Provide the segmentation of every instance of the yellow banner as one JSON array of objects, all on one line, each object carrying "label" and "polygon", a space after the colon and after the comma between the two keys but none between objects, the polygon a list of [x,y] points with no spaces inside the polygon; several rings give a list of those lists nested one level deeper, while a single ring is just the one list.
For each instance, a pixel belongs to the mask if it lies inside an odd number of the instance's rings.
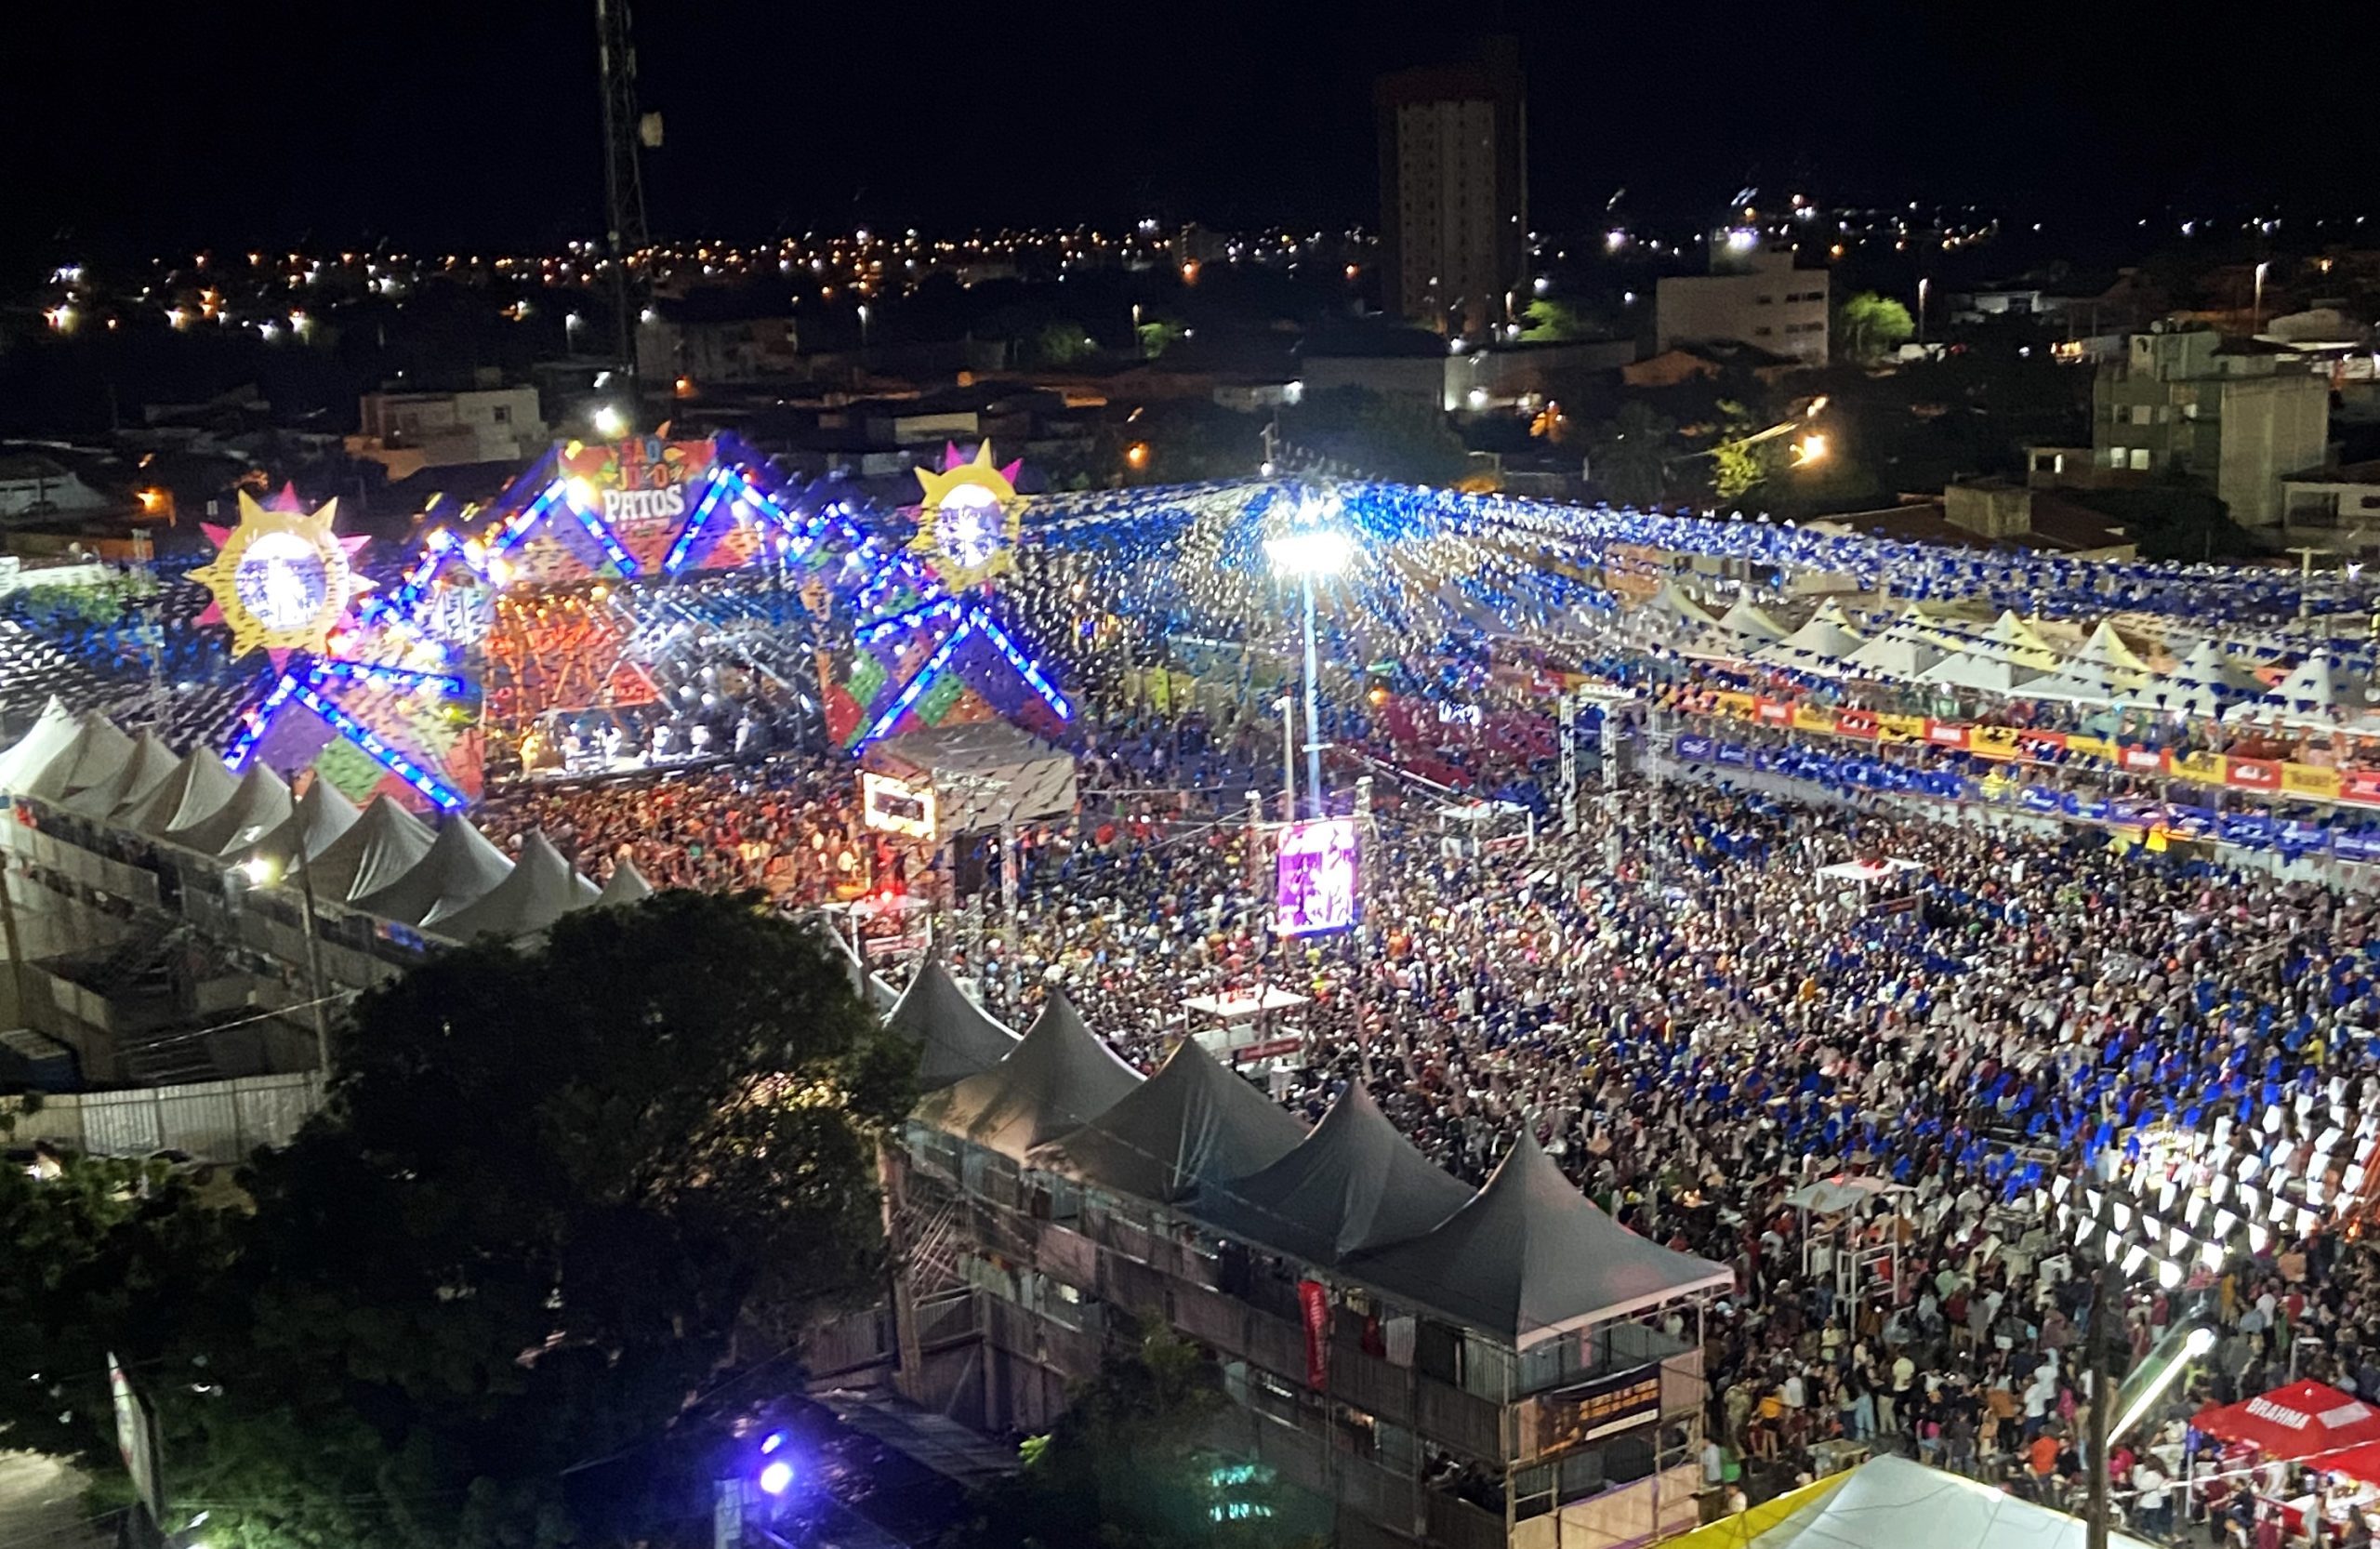
[{"label": "yellow banner", "polygon": [[2175,775],[2200,783],[2223,784],[2226,778],[2226,761],[2223,755],[2202,752],[2175,753],[2169,756],[2169,771]]},{"label": "yellow banner", "polygon": [[1755,719],[1757,711],[1756,698],[1752,695],[1732,691],[1724,691],[1715,695],[1717,712],[1735,719],[1748,721]]},{"label": "yellow banner", "polygon": [[1967,750],[1978,758],[2013,761],[2021,751],[2020,732],[2012,728],[1978,724],[1969,728]]},{"label": "yellow banner", "polygon": [[2283,761],[2281,768],[2281,784],[2283,791],[2332,800],[2338,799],[2343,785],[2337,769]]},{"label": "yellow banner", "polygon": [[1923,743],[1928,740],[1928,722],[1925,717],[1897,714],[1879,714],[1878,719],[1879,741],[1885,743]]},{"label": "yellow banner", "polygon": [[2112,761],[2116,755],[2116,745],[2105,739],[2079,735],[2069,735],[2065,740],[2069,751]]},{"label": "yellow banner", "polygon": [[1797,704],[1793,708],[1792,724],[1795,729],[1821,733],[1832,733],[1837,726],[1833,711],[1804,704]]}]

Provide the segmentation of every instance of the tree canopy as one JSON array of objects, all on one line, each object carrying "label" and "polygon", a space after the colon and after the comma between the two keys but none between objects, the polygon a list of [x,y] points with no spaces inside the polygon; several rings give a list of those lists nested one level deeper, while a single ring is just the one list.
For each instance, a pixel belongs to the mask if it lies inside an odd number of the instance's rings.
[{"label": "tree canopy", "polygon": [[1915,328],[1909,311],[1901,302],[1871,292],[1858,292],[1844,298],[1837,311],[1835,338],[1844,353],[1856,360],[1874,360],[1894,351],[1914,335]]},{"label": "tree canopy", "polygon": [[654,1524],[707,1509],[695,1438],[672,1451],[673,1423],[738,1359],[780,1357],[804,1313],[874,1289],[880,1252],[872,1135],[907,1105],[914,1055],[881,1033],[821,942],[746,899],[672,892],[635,907],[567,916],[535,950],[479,946],[441,955],[363,1000],[344,1034],[331,1107],[284,1151],[260,1155],[246,1179],[254,1213],[226,1218],[169,1185],[128,1208],[114,1163],[73,1162],[71,1191],[0,1191],[0,1229],[33,1225],[79,1248],[63,1264],[132,1268],[124,1300],[80,1318],[22,1264],[0,1272],[0,1310],[25,1297],[47,1305],[76,1367],[51,1405],[73,1436],[43,1431],[18,1370],[0,1370],[0,1442],[92,1451],[110,1425],[103,1360],[94,1382],[88,1351],[118,1347],[148,1375],[176,1501],[209,1509],[208,1542],[258,1549],[375,1545],[512,1549],[644,1537]]}]

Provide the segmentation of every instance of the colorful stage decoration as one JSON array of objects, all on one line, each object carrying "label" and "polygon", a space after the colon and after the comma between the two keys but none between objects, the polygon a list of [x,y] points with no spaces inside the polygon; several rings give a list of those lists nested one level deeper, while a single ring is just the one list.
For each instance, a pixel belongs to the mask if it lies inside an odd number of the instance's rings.
[{"label": "colorful stage decoration", "polygon": [[207,588],[215,601],[196,622],[224,624],[231,632],[231,655],[236,659],[260,648],[270,653],[277,669],[292,652],[322,653],[356,596],[369,585],[352,569],[351,557],[368,539],[363,536],[341,537],[333,531],[337,501],[327,501],[311,513],[303,510],[291,487],[266,506],[244,490],[238,496],[240,521],[233,528],[205,523],[204,530],[218,549],[208,564],[189,574]]},{"label": "colorful stage decoration", "polygon": [[918,531],[909,547],[926,560],[945,585],[957,591],[978,586],[1012,568],[1020,525],[1020,503],[1013,482],[1021,465],[1012,461],[1004,468],[994,465],[990,442],[981,443],[972,459],[966,459],[955,444],[946,445],[942,470],[915,470],[924,493],[917,514]]},{"label": "colorful stage decoration", "polygon": [[1355,819],[1327,818],[1289,824],[1281,830],[1277,854],[1275,930],[1283,936],[1316,935],[1352,929],[1358,918],[1359,839]]}]

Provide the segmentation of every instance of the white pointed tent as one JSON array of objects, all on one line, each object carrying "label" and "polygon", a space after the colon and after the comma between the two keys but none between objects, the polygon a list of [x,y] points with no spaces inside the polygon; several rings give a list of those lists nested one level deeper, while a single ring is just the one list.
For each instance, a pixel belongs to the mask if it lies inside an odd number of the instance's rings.
[{"label": "white pointed tent", "polygon": [[56,801],[112,778],[132,755],[135,740],[96,711],[84,714],[73,739],[23,784],[18,794]]},{"label": "white pointed tent", "polygon": [[1664,580],[1660,588],[1645,604],[1646,610],[1656,616],[1671,619],[1688,631],[1697,631],[1712,628],[1717,619],[1708,609],[1686,594],[1673,577]]},{"label": "white pointed tent", "polygon": [[328,781],[317,776],[281,824],[254,843],[249,855],[263,862],[275,877],[295,870],[301,849],[312,874],[314,861],[358,822],[361,811]]},{"label": "white pointed tent", "polygon": [[1914,679],[1942,659],[1945,650],[1922,628],[1904,619],[1862,644],[1844,660],[1844,670],[1850,674],[1900,680]]},{"label": "white pointed tent", "polygon": [[595,905],[601,893],[591,881],[576,874],[540,831],[527,835],[511,870],[491,889],[470,905],[432,920],[430,926],[438,935],[462,943],[487,936],[509,941],[549,928],[564,914]]},{"label": "white pointed tent", "polygon": [[1254,1173],[1271,1165],[1305,1137],[1304,1127],[1250,1083],[1223,1068],[1193,1039],[1183,1038],[1157,1073],[1089,1123],[1033,1150],[1031,1163],[1119,1195],[1168,1204],[1210,1185]]},{"label": "white pointed tent", "polygon": [[59,697],[52,696],[26,733],[0,755],[0,792],[17,793],[74,738],[81,726],[80,717],[69,710]]},{"label": "white pointed tent", "polygon": [[291,816],[292,803],[286,782],[260,762],[252,764],[229,801],[213,813],[191,825],[168,830],[161,836],[165,841],[211,856],[219,856],[247,849]]},{"label": "white pointed tent", "polygon": [[[1695,1530],[1673,1542],[1684,1549],[2085,1549],[2091,1529],[2082,1517],[2023,1500],[1991,1485],[1893,1454],[1882,1454],[1846,1473],[1825,1478],[1765,1505]],[[2146,1541],[2113,1530],[2107,1539],[2111,1549],[2150,1549]]]},{"label": "white pointed tent", "polygon": [[111,777],[81,790],[60,803],[63,810],[100,823],[139,805],[172,775],[180,759],[152,732],[144,730],[136,739],[130,752]]},{"label": "white pointed tent", "polygon": [[2222,716],[2227,722],[2252,722],[2259,724],[2327,726],[2365,714],[2371,708],[2364,682],[2353,673],[2335,665],[2325,652],[2310,655],[2266,695],[2233,707]]},{"label": "white pointed tent", "polygon": [[318,899],[350,904],[395,881],[415,867],[433,844],[432,831],[384,793],[376,797],[346,829],[310,860],[309,874]]},{"label": "white pointed tent", "polygon": [[598,906],[606,907],[634,903],[651,895],[654,890],[630,860],[623,859],[616,864],[602,888],[596,902]]},{"label": "white pointed tent", "polygon": [[920,1092],[931,1092],[992,1068],[1017,1046],[1016,1035],[985,1012],[966,995],[937,959],[929,957],[887,1016],[887,1029],[919,1047],[918,1083]]},{"label": "white pointed tent", "polygon": [[2201,640],[2169,676],[2149,682],[2124,699],[2126,704],[2195,719],[2215,719],[2235,704],[2263,696],[2268,686],[2215,639]]},{"label": "white pointed tent", "polygon": [[1841,660],[1855,652],[1864,640],[1840,607],[1830,599],[1795,632],[1754,654],[1754,660],[1795,670],[1832,672],[1839,670]]},{"label": "white pointed tent", "polygon": [[2004,610],[1988,631],[1978,640],[1918,675],[1919,682],[1943,686],[1973,689],[2004,695],[2029,681],[2057,669],[2061,658],[2011,610]]},{"label": "white pointed tent", "polygon": [[2154,674],[2144,660],[2103,620],[2077,652],[2058,671],[2026,683],[2023,694],[2030,698],[2109,706],[2135,695],[2154,682]]},{"label": "white pointed tent", "polygon": [[1090,1032],[1063,993],[1053,993],[1023,1039],[993,1067],[923,1097],[916,1110],[918,1119],[1019,1161],[1035,1146],[1074,1130],[1109,1109],[1142,1084],[1143,1077]]},{"label": "white pointed tent", "polygon": [[1345,1260],[1341,1271],[1398,1300],[1409,1302],[1523,1350],[1565,1333],[1699,1291],[1725,1291],[1735,1284],[1732,1268],[1659,1246],[1622,1227],[1586,1198],[1525,1132],[1476,1196],[1423,1236]]},{"label": "white pointed tent", "polygon": [[2075,655],[2074,660],[2106,664],[2121,670],[2147,674],[2153,670],[2148,662],[2118,634],[2111,623],[2103,619]]},{"label": "white pointed tent", "polygon": [[190,754],[148,798],[116,819],[142,834],[158,837],[172,829],[193,825],[221,809],[233,797],[238,786],[218,756],[210,749],[202,748]]},{"label": "white pointed tent", "polygon": [[1776,619],[1744,597],[1739,596],[1717,621],[1717,629],[1752,646],[1764,645],[1784,639],[1787,632]]},{"label": "white pointed tent", "polygon": [[512,870],[512,864],[465,818],[450,814],[421,858],[395,880],[353,901],[357,910],[401,923],[427,928],[468,907],[492,891]]},{"label": "white pointed tent", "polygon": [[1474,1198],[1474,1190],[1424,1158],[1391,1123],[1359,1082],[1350,1082],[1314,1131],[1297,1146],[1259,1173],[1202,1188],[1184,1207],[1188,1212],[1232,1235],[1278,1251],[1309,1264],[1332,1264],[1349,1255],[1427,1234]]}]

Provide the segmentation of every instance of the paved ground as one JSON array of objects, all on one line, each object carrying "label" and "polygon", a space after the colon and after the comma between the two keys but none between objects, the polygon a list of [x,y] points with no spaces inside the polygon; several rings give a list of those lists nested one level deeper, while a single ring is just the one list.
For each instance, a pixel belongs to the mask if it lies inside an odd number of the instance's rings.
[{"label": "paved ground", "polygon": [[9,1549],[105,1549],[112,1542],[112,1521],[86,1523],[84,1493],[88,1481],[79,1471],[47,1457],[18,1451],[0,1451],[0,1545]]}]

